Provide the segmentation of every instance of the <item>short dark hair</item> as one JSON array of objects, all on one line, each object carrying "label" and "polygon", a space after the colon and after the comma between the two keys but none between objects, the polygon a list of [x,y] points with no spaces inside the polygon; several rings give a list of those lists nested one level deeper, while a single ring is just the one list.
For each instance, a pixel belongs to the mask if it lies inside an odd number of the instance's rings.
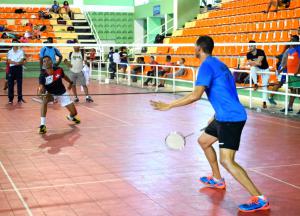
[{"label": "short dark hair", "polygon": [[155,57],[154,56],[150,56],[150,58],[155,59]]},{"label": "short dark hair", "polygon": [[113,50],[115,48],[111,47],[110,46],[110,50]]},{"label": "short dark hair", "polygon": [[12,38],[12,43],[20,43],[20,41],[18,39],[14,38],[13,40]]},{"label": "short dark hair", "polygon": [[292,35],[291,38],[292,40],[298,42],[299,40],[299,36],[297,35]]},{"label": "short dark hair", "polygon": [[255,42],[257,41],[251,40],[247,43],[257,43]]},{"label": "short dark hair", "polygon": [[48,37],[47,39],[48,43],[50,41],[52,41],[53,44],[53,38],[52,37]]},{"label": "short dark hair", "polygon": [[184,64],[186,60],[184,59],[186,58],[182,58],[181,59],[183,62]]},{"label": "short dark hair", "polygon": [[196,46],[197,46],[201,47],[204,53],[208,54],[212,54],[214,47],[214,43],[213,39],[209,36],[205,35],[204,36],[200,36],[196,42]]},{"label": "short dark hair", "polygon": [[118,52],[120,50],[116,49],[115,48],[115,52]]},{"label": "short dark hair", "polygon": [[46,55],[42,57],[42,61],[46,58],[48,58],[52,61],[51,57],[47,55]]},{"label": "short dark hair", "polygon": [[166,58],[166,60],[170,61],[171,60],[171,56],[169,55],[167,55]]}]

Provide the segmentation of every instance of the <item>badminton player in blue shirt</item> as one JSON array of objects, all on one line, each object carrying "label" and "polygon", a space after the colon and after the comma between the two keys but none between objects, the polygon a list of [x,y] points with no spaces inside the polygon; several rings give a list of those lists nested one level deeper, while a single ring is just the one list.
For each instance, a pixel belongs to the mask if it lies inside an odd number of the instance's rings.
[{"label": "badminton player in blue shirt", "polygon": [[239,148],[241,134],[247,119],[247,115],[245,110],[239,100],[234,79],[230,71],[226,65],[218,59],[212,56],[214,46],[214,42],[212,38],[208,36],[200,36],[196,43],[195,52],[196,56],[202,63],[199,69],[197,77],[195,90],[191,93],[170,103],[151,101],[151,105],[157,110],[164,111],[177,107],[184,106],[200,100],[205,91],[208,98],[215,111],[215,116],[210,121],[204,133],[199,137],[198,141],[204,152],[212,170],[212,176],[205,176],[200,178],[200,181],[207,186],[222,189],[226,188],[225,180],[221,176],[218,164],[216,153],[212,145],[219,140],[220,152],[220,163],[252,196],[249,202],[239,206],[239,210],[243,212],[252,212],[260,210],[268,210],[270,207],[268,199],[260,192],[251,180],[244,169],[235,161],[235,155]]}]

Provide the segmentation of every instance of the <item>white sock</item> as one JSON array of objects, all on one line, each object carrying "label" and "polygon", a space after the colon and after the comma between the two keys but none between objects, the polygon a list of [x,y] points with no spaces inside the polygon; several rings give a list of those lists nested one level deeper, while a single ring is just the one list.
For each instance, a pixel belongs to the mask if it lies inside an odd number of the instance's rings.
[{"label": "white sock", "polygon": [[46,117],[41,117],[41,125],[45,125],[46,123]]},{"label": "white sock", "polygon": [[222,179],[218,179],[214,177],[212,178],[217,182],[218,182]]},{"label": "white sock", "polygon": [[259,195],[261,196],[256,196],[261,199],[265,199],[264,195]]}]

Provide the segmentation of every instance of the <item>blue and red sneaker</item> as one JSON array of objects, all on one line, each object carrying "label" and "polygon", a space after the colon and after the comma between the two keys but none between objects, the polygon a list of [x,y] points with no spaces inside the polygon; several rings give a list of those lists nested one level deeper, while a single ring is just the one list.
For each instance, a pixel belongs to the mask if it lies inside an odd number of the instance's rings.
[{"label": "blue and red sneaker", "polygon": [[204,176],[206,177],[202,177],[199,179],[200,181],[201,182],[207,186],[212,188],[225,189],[226,187],[225,181],[224,178],[223,178],[219,180],[217,180],[211,176],[206,176],[208,177]]},{"label": "blue and red sneaker", "polygon": [[246,204],[239,205],[239,210],[242,212],[253,212],[263,210],[268,210],[270,209],[270,205],[268,200],[267,198],[263,196],[263,198],[257,196],[253,196]]}]

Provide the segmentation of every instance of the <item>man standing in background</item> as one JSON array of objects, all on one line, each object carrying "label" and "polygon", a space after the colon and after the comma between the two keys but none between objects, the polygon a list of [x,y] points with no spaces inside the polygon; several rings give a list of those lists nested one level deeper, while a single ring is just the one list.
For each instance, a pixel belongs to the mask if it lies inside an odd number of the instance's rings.
[{"label": "man standing in background", "polygon": [[[24,52],[19,46],[13,46],[13,48],[8,52],[7,57],[9,66],[8,79],[8,94],[9,104],[13,104],[14,94],[14,82],[16,79],[17,83],[18,101],[18,103],[25,103],[25,102],[22,95],[22,91],[23,71],[23,66],[26,62],[26,60]],[[19,43],[18,39],[13,39],[12,43]]]}]

